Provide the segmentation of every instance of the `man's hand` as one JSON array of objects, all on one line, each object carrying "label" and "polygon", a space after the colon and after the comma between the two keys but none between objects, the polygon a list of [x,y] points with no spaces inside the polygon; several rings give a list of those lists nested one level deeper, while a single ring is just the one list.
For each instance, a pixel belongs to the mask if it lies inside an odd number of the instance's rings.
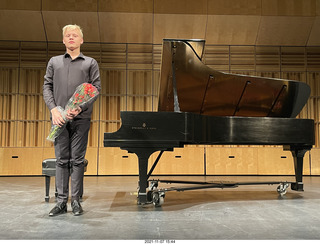
[{"label": "man's hand", "polygon": [[67,112],[66,118],[70,120],[71,120],[77,116],[77,115],[83,110],[79,107],[76,108],[72,110],[70,108]]},{"label": "man's hand", "polygon": [[53,125],[58,125],[60,128],[65,122],[62,116],[57,107],[56,107],[52,109],[51,108],[52,120]]}]

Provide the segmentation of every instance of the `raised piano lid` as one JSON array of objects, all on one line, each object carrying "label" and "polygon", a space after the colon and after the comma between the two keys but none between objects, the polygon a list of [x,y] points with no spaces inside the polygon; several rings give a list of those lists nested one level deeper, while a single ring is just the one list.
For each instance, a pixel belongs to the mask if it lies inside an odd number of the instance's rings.
[{"label": "raised piano lid", "polygon": [[232,74],[217,71],[203,64],[201,60],[203,53],[205,40],[186,40],[164,39],[163,42],[158,111],[190,112],[200,114],[215,116],[234,116],[257,117],[280,117],[293,118],[298,115],[306,103],[310,94],[310,87],[305,83],[299,81]]}]

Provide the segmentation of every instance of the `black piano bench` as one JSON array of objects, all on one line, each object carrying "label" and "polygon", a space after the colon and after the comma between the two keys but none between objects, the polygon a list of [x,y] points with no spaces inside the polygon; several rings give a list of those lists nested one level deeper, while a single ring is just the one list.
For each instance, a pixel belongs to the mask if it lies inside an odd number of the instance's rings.
[{"label": "black piano bench", "polygon": [[[50,186],[50,182],[51,176],[55,176],[56,172],[56,159],[54,158],[49,158],[51,159],[47,159],[43,160],[42,165],[42,173],[45,177],[45,193],[46,191],[45,200],[47,202],[49,202],[50,197],[49,194]],[[86,158],[84,161],[84,172],[86,172],[88,163],[88,161]],[[83,183],[82,181],[81,190],[81,194],[80,198],[82,198],[83,192]],[[55,197],[57,197],[57,189],[55,192]]]}]

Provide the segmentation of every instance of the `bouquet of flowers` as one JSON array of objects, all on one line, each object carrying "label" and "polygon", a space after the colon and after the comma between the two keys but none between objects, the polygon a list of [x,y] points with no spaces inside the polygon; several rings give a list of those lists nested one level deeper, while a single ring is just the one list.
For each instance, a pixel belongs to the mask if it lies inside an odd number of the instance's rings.
[{"label": "bouquet of flowers", "polygon": [[72,110],[86,103],[92,99],[99,94],[99,93],[96,87],[95,87],[91,84],[87,83],[83,83],[76,88],[76,90],[73,95],[69,100],[67,104],[64,109],[58,105],[58,109],[66,123],[62,126],[61,127],[57,125],[52,125],[50,132],[47,138],[46,139],[53,142],[61,133],[69,120],[66,117],[68,110]]}]

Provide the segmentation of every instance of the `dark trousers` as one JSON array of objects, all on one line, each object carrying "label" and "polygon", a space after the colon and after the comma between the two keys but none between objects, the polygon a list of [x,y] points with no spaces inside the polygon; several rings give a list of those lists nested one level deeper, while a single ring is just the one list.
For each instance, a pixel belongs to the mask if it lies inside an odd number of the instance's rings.
[{"label": "dark trousers", "polygon": [[88,139],[88,134],[90,127],[90,119],[79,119],[75,118],[73,121],[69,121],[66,126],[62,133],[56,138],[54,143],[56,160],[56,184],[58,196],[58,202],[67,202],[69,194],[69,178],[71,178],[71,200],[79,200],[82,191],[81,189],[83,180],[84,170],[84,161],[87,147]]}]

